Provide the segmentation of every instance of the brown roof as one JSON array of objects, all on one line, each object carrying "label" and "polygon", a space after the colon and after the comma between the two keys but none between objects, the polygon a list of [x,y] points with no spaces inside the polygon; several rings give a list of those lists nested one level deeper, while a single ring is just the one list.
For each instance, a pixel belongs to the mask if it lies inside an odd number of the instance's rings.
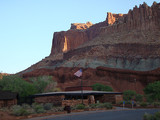
[{"label": "brown roof", "polygon": [[0,91],[0,100],[4,100],[13,99],[17,99],[18,95],[17,93],[9,91]]}]

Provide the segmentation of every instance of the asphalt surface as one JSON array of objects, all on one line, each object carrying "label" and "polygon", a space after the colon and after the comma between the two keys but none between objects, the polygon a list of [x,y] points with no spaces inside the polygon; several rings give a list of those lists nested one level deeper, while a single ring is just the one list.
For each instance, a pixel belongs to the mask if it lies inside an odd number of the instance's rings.
[{"label": "asphalt surface", "polygon": [[158,111],[160,111],[160,109],[138,109],[132,110],[128,109],[122,110],[119,109],[119,110],[102,111],[90,111],[86,112],[74,113],[62,115],[45,116],[45,117],[29,119],[27,120],[143,120],[143,115],[146,113],[150,113],[152,114]]}]

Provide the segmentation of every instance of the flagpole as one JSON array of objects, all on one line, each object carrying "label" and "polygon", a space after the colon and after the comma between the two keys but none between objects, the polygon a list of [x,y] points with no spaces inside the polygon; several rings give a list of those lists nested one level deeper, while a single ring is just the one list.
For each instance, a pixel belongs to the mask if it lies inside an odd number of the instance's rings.
[{"label": "flagpole", "polygon": [[73,74],[79,78],[80,81],[81,79],[81,93],[82,105],[83,103],[83,82],[81,78],[82,74],[82,69],[79,70],[75,73]]},{"label": "flagpole", "polygon": [[81,83],[81,93],[82,105],[83,103],[83,82],[81,78],[80,77]]}]

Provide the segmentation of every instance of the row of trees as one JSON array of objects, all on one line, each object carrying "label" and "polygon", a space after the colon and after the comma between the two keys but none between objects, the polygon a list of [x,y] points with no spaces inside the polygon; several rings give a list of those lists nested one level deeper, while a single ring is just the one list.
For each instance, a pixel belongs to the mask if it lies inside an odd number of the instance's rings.
[{"label": "row of trees", "polygon": [[145,95],[144,93],[144,96],[140,94],[136,94],[136,92],[131,90],[128,90],[123,92],[123,96],[125,101],[129,101],[134,99],[135,101],[139,102],[143,101],[143,97],[145,97],[148,102],[159,102],[160,100],[160,81],[156,81],[156,82],[148,84],[143,91],[144,91]]},{"label": "row of trees", "polygon": [[30,78],[28,81],[28,82],[22,78],[16,75],[10,75],[6,76],[2,76],[4,77],[0,80],[0,90],[9,90],[13,92],[17,92],[18,93],[20,97],[25,97],[38,93],[54,91],[55,87],[57,83],[54,81],[53,81],[51,76],[45,76]]},{"label": "row of trees", "polygon": [[[134,91],[132,90],[127,90],[123,92],[123,97],[125,101],[129,101],[134,100],[138,102],[142,102],[144,97],[145,97],[148,102],[159,102],[160,100],[160,81],[156,81],[156,82],[148,84],[143,91],[144,91],[145,94],[144,95],[138,94]],[[98,83],[92,85],[92,89],[98,91],[113,91],[113,88],[109,86],[100,84]]]},{"label": "row of trees", "polygon": [[[45,76],[35,77],[31,78],[27,81],[20,77],[16,75],[10,75],[6,76],[3,76],[2,80],[1,78],[0,81],[0,90],[9,90],[13,92],[17,92],[18,93],[20,97],[24,97],[38,93],[48,92],[55,91],[56,91],[56,87],[54,87],[58,84],[56,82],[52,80],[52,76]],[[160,81],[157,81],[153,83],[148,84],[144,90],[145,96],[147,100],[147,101],[151,102],[156,101],[160,101]],[[123,94],[125,102],[133,99],[137,101],[142,101],[143,99],[143,95],[139,94],[136,94],[136,92],[131,90],[127,90],[126,92],[125,90]],[[109,86],[97,83],[91,86],[93,90],[100,91],[113,91],[113,88]]]}]

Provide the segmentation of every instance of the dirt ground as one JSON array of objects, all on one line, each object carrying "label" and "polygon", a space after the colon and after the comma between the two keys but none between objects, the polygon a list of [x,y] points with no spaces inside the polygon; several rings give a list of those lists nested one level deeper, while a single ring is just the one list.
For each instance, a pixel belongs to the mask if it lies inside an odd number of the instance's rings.
[{"label": "dirt ground", "polygon": [[0,111],[0,120],[17,120],[17,117],[13,116],[6,112]]}]

